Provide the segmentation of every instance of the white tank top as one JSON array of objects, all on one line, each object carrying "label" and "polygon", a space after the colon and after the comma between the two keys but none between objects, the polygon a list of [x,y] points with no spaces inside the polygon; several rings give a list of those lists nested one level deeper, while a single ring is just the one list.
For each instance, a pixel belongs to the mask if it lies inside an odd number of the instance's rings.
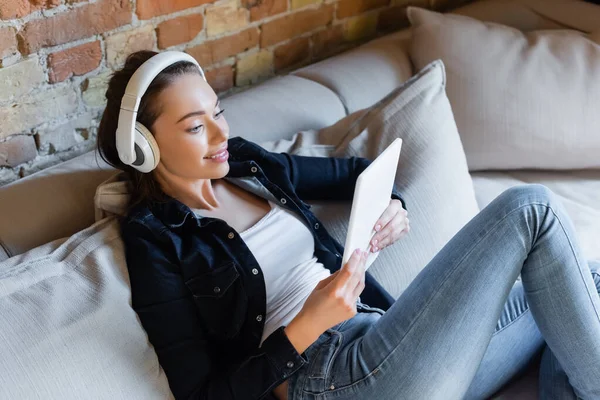
[{"label": "white tank top", "polygon": [[287,325],[301,309],[306,299],[320,280],[324,279],[330,275],[330,271],[319,262],[314,254],[314,240],[311,232],[305,223],[294,213],[269,200],[272,209],[258,222],[240,234],[261,267],[264,276],[266,289],[266,308],[265,325],[260,345],[274,330],[283,325]]}]

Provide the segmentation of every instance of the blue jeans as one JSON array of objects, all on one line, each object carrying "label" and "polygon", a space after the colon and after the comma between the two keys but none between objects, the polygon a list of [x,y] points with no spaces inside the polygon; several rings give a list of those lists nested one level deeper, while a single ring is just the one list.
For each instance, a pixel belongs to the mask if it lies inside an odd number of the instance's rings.
[{"label": "blue jeans", "polygon": [[573,226],[562,206],[550,190],[540,185],[524,185],[507,190],[469,222],[434,258],[418,275],[387,312],[359,303],[359,313],[326,331],[304,352],[310,362],[289,378],[288,399],[376,399],[381,400],[412,399],[486,399],[517,374],[523,371],[535,356],[541,354],[540,389],[542,399],[600,399],[600,267],[598,263],[587,263],[578,246]]}]

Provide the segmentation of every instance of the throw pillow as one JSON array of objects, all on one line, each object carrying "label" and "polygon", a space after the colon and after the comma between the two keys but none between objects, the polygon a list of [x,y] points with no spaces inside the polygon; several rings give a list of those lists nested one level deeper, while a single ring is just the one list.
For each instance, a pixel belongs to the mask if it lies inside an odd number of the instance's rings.
[{"label": "throw pillow", "polygon": [[[407,202],[411,227],[410,233],[394,244],[383,250],[369,269],[375,277],[396,299],[446,242],[479,211],[460,139],[448,100],[445,93],[445,77],[444,66],[441,61],[436,61],[423,68],[420,72],[372,106],[349,115],[330,127],[315,131],[300,132],[291,139],[260,143],[268,150],[306,155],[343,157],[360,156],[373,160],[380,153],[397,137],[402,137],[403,143],[395,183]],[[312,210],[323,223],[328,232],[344,246],[351,206],[351,202],[324,202],[311,202]]]},{"label": "throw pillow", "polygon": [[421,68],[437,58],[444,61],[448,76],[447,92],[462,139],[470,170],[503,169],[557,169],[600,168],[600,50],[600,45],[592,40],[592,36],[571,30],[552,30],[524,33],[516,29],[498,24],[482,22],[465,16],[438,13],[410,6],[408,16],[413,28],[413,33],[409,53],[415,68]]},{"label": "throw pillow", "polygon": [[130,303],[130,287],[118,222],[113,216],[101,220],[65,240],[57,241],[36,248],[0,263],[0,352],[0,385],[3,398],[12,399],[48,398],[53,399],[173,399],[167,379]]}]

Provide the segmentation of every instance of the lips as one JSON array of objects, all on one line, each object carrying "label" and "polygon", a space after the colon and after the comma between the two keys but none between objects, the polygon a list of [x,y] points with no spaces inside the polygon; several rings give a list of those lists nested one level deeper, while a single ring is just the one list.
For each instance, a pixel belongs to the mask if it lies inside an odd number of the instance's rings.
[{"label": "lips", "polygon": [[217,158],[221,155],[227,150],[227,146],[222,147],[219,151],[203,158],[207,159],[212,158]]}]

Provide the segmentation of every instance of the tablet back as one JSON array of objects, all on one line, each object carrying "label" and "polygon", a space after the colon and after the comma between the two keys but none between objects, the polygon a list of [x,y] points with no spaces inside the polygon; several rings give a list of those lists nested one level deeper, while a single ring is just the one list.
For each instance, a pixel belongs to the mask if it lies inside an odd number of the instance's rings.
[{"label": "tablet back", "polygon": [[[356,248],[366,251],[369,249],[369,243],[375,232],[374,228],[375,224],[390,203],[392,191],[402,143],[402,139],[396,138],[359,176],[356,183],[342,263],[346,263]],[[366,264],[368,269],[379,253],[370,253]]]}]

